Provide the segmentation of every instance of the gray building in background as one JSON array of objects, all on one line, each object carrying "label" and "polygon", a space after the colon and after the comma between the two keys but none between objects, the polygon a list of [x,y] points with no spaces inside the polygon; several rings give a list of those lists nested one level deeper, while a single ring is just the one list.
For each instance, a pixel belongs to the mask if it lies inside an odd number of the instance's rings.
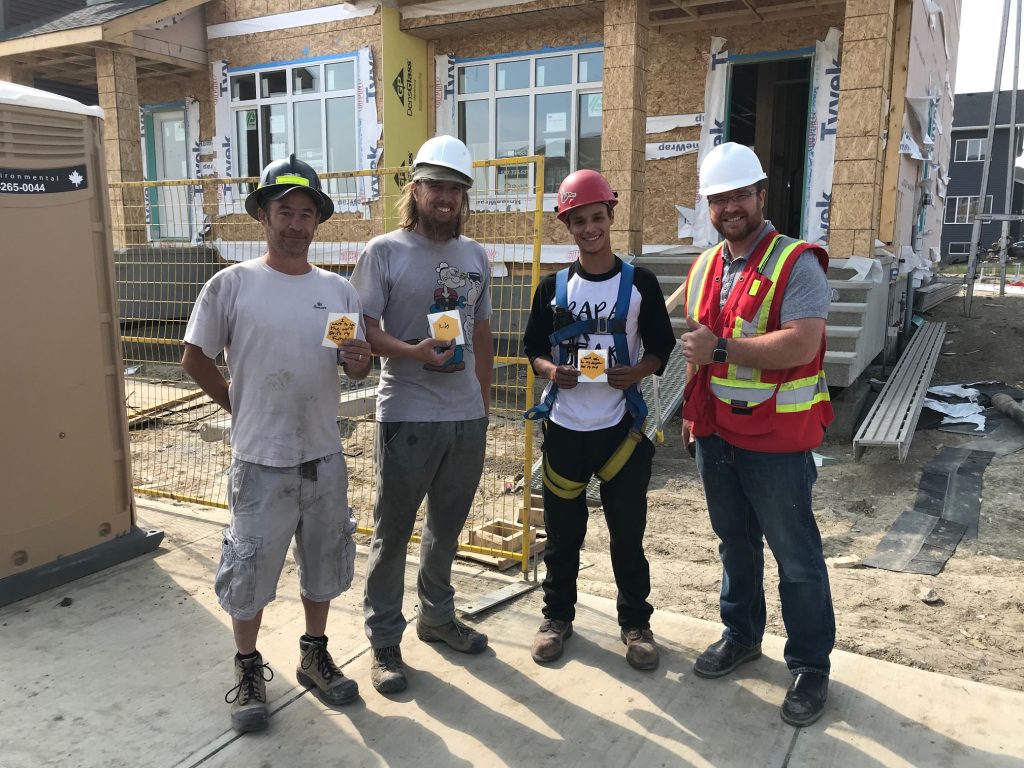
[{"label": "gray building in background", "polygon": [[[980,192],[983,165],[988,149],[986,141],[992,92],[957,94],[955,100],[950,156],[947,166],[950,179],[946,192],[941,245],[942,260],[947,263],[967,261],[975,212],[981,211],[999,213],[1005,212],[1006,170],[1021,154],[1024,137],[1024,92],[1018,93],[1016,142],[1012,157],[1010,151],[1010,133],[1011,91],[1003,91],[999,95],[987,191],[982,210]],[[1024,212],[1024,168],[1016,167],[1011,212],[1017,214]],[[979,241],[979,252],[985,252],[1001,236],[1001,222],[983,224]],[[1024,239],[1024,227],[1020,221],[1010,224],[1011,243]]]}]

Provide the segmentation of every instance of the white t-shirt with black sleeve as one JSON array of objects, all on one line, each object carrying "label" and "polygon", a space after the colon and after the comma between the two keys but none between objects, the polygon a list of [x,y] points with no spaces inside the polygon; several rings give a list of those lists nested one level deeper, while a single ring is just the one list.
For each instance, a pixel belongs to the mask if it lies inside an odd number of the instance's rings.
[{"label": "white t-shirt with black sleeve", "polygon": [[[656,355],[662,364],[656,374],[660,376],[676,342],[662,292],[656,276],[646,268],[635,266],[629,305],[624,311],[616,306],[622,262],[616,256],[615,267],[605,274],[593,275],[586,273],[577,261],[571,266],[567,287],[568,307],[574,320],[600,318],[617,318],[625,314],[629,360],[620,360],[612,334],[581,334],[570,347],[567,364],[577,367],[580,350],[608,349],[609,368],[617,364],[635,365],[641,359],[641,344],[645,354]],[[592,431],[617,425],[626,413],[624,393],[605,382],[588,382],[583,377],[573,389],[559,388],[549,419],[560,426],[577,431]],[[545,357],[559,363],[559,351],[551,345],[549,337],[553,331],[556,275],[551,273],[542,280],[535,294],[524,337],[524,352],[531,362],[538,357]],[[544,393],[545,398],[553,383],[549,383]]]}]

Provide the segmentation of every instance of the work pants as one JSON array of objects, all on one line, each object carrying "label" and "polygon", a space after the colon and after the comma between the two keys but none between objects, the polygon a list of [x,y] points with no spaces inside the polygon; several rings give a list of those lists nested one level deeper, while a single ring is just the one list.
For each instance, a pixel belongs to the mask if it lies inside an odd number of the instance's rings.
[{"label": "work pants", "polygon": [[[647,601],[650,591],[650,573],[643,547],[647,510],[647,488],[650,481],[654,446],[645,435],[620,471],[610,480],[600,484],[600,495],[610,538],[610,555],[618,593],[617,604],[618,624],[623,627],[649,628],[653,608]],[[546,618],[567,621],[574,620],[580,553],[587,531],[588,513],[585,488],[575,499],[564,499],[544,487],[545,524],[547,535],[544,556],[546,575],[543,582],[544,605],[543,614]],[[584,482],[609,459],[628,434],[633,419],[627,417],[618,425],[604,429],[584,432],[567,429],[549,421],[546,425],[544,451],[549,466],[560,476],[574,482]]]},{"label": "work pants", "polygon": [[482,472],[488,419],[444,422],[378,422],[375,445],[377,495],[374,510],[374,526],[368,562],[364,599],[365,630],[373,648],[399,645],[407,623],[402,612],[407,548],[416,522],[417,511],[426,496],[426,515],[423,525],[417,586],[420,619],[428,626],[440,626],[454,618],[454,589],[451,584],[451,568],[458,546],[458,540],[473,503]]}]

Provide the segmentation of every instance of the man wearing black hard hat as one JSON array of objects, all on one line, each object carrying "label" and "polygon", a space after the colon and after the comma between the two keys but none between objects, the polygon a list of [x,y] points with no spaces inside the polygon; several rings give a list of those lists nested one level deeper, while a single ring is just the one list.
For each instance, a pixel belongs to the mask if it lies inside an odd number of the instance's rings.
[{"label": "man wearing black hard hat", "polygon": [[[264,729],[268,721],[266,683],[274,676],[255,647],[264,608],[273,598],[289,545],[294,541],[307,632],[299,640],[298,681],[335,705],[358,697],[358,684],[342,675],[327,649],[326,622],[331,600],[350,587],[353,573],[355,523],[347,502],[348,479],[336,420],[340,391],[337,365],[341,365],[350,378],[363,379],[371,368],[370,345],[365,341],[359,297],[346,279],[308,263],[309,246],[320,223],[333,215],[334,206],[311,167],[293,156],[268,164],[244,207],[263,227],[268,248],[261,258],[240,262],[216,274],[201,290],[186,330],[182,366],[211,399],[232,415],[232,462],[227,485],[231,520],[225,532],[215,587],[221,606],[231,615],[235,644],[235,685],[227,693],[233,727],[240,732]],[[230,372],[230,384],[214,362],[222,352]]]}]

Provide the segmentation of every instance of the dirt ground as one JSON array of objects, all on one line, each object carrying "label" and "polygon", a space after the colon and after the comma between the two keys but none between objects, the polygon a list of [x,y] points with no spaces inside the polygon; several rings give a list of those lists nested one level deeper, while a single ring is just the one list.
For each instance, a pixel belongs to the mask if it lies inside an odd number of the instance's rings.
[{"label": "dirt ground", "polygon": [[[1024,452],[994,459],[984,475],[978,539],[962,542],[942,572],[934,577],[892,572],[872,568],[828,566],[837,622],[837,647],[843,650],[1017,690],[1024,690],[1024,517],[1021,498]],[[710,526],[694,463],[682,450],[677,420],[666,429],[666,441],[657,452],[649,498],[649,519],[645,545],[652,571],[652,602],[656,607],[717,622],[720,573],[716,538]],[[898,463],[895,449],[870,449],[855,464],[851,444],[826,443],[820,451],[839,462],[820,469],[814,495],[814,507],[827,559],[868,556],[901,511],[912,508],[922,467],[943,447],[968,441],[969,437],[933,430],[917,431],[906,463]],[[963,317],[961,299],[950,299],[925,315],[926,319],[947,322],[946,344],[937,364],[933,384],[990,380],[1024,386],[1024,295],[1001,297],[976,293],[970,318]],[[608,534],[600,513],[593,516],[583,557],[590,566],[581,571],[579,590],[613,598],[616,592],[608,555]],[[768,601],[768,632],[785,636],[777,596],[777,571],[770,555],[766,555],[766,590]],[[941,600],[931,605],[920,600],[919,592],[933,588]]]}]

